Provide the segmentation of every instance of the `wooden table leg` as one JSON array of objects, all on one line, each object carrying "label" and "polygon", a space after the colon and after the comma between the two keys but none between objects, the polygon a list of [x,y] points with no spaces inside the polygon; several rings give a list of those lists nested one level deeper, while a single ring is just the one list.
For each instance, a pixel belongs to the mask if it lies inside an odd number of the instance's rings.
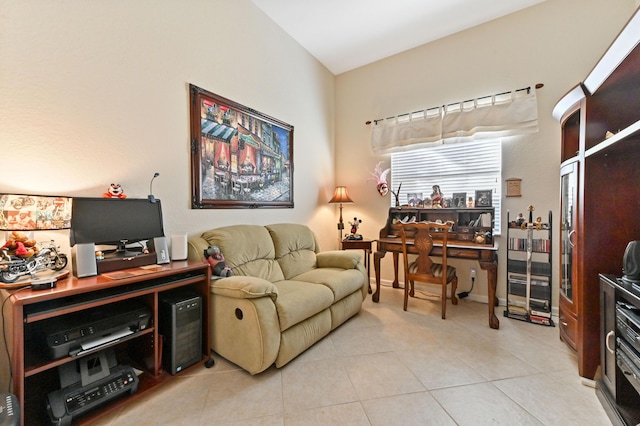
[{"label": "wooden table leg", "polygon": [[370,279],[370,272],[371,254],[371,250],[367,249],[364,250],[365,258],[364,256],[365,265],[367,273],[368,285],[368,293],[372,295],[372,291]]},{"label": "wooden table leg", "polygon": [[392,284],[393,289],[394,288],[399,288],[399,278],[398,280],[399,274],[398,266],[399,262],[399,253],[393,251],[394,276],[394,280]]},{"label": "wooden table leg", "polygon": [[492,261],[480,261],[479,263],[482,269],[487,271],[488,294],[489,324],[490,328],[499,329],[499,321],[495,313],[495,308],[498,304],[498,300],[496,296],[497,282],[497,258]]},{"label": "wooden table leg", "polygon": [[380,295],[380,259],[384,257],[387,251],[376,251],[374,254],[374,261],[375,281],[376,287],[375,291],[372,296],[372,301],[378,303]]}]

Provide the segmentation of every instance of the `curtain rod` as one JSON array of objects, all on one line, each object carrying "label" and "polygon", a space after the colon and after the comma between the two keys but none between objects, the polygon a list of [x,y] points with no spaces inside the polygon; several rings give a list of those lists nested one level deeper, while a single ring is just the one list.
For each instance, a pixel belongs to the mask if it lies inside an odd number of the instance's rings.
[{"label": "curtain rod", "polygon": [[[498,96],[510,93],[509,91],[493,95],[483,96],[475,99],[482,99],[487,98],[493,96]],[[377,119],[373,120],[365,121],[365,125],[370,125],[372,122],[377,125],[377,122],[385,120],[386,119]],[[406,115],[410,115],[418,112],[425,111],[423,110],[416,111],[409,113],[400,114],[395,117],[405,116]],[[526,90],[529,92],[531,88],[531,86],[515,90],[516,92]],[[542,82],[535,85],[535,89],[539,89],[545,86]],[[453,103],[447,104],[447,106],[452,105],[459,104],[460,102]],[[439,107],[433,107],[431,108],[427,108],[427,110],[437,108]],[[467,100],[466,103],[473,100]],[[389,119],[394,117],[386,117]]]}]

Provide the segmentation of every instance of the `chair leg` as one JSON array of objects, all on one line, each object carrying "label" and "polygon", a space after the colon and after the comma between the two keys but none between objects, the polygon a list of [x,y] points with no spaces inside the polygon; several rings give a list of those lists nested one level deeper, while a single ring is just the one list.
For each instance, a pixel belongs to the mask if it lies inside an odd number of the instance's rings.
[{"label": "chair leg", "polygon": [[441,309],[442,313],[441,316],[443,320],[446,318],[446,299],[447,287],[446,283],[442,285],[442,289],[441,304],[442,305]]},{"label": "chair leg", "polygon": [[453,306],[458,304],[458,299],[456,295],[457,290],[457,286],[458,280],[457,276],[455,276],[452,281],[452,287],[451,298]]},{"label": "chair leg", "polygon": [[409,288],[410,284],[410,280],[406,279],[405,278],[404,293],[404,311],[407,311],[408,300]]}]

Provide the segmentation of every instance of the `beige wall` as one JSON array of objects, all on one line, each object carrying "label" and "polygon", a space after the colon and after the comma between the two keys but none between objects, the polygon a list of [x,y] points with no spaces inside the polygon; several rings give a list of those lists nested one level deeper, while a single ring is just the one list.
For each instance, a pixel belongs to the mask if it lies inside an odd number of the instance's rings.
[{"label": "beige wall", "polygon": [[[345,205],[344,218],[361,217],[363,235],[374,238],[385,222],[389,199],[379,197],[368,177],[378,160],[389,164],[388,157],[371,156],[367,120],[544,82],[539,94],[540,133],[504,142],[504,177],[522,177],[522,198],[504,200],[503,207],[517,213],[533,203],[539,213],[552,209],[557,223],[558,209],[559,124],[550,117],[554,103],[575,84],[583,79],[633,12],[636,0],[548,0],[531,8],[335,77],[247,0],[93,1],[0,0],[0,166],[0,190],[26,193],[99,196],[112,181],[121,183],[130,197],[146,197],[151,176],[156,170],[162,175],[154,181],[154,194],[163,201],[166,233],[198,232],[211,227],[239,223],[261,224],[290,221],[309,224],[320,237],[323,248],[335,248],[337,208],[326,203],[335,184],[347,185],[355,204]],[[188,91],[189,82],[294,125],[295,209],[190,210]],[[461,289],[468,285],[469,262],[460,263]],[[480,273],[474,295],[486,295],[484,274]],[[499,294],[504,295],[504,261],[499,270]],[[386,258],[382,276],[389,280],[391,272]],[[499,238],[501,259],[505,260],[504,241]]]},{"label": "beige wall", "polygon": [[[377,196],[374,183],[366,181],[378,160],[390,165],[389,156],[373,157],[369,147],[370,128],[365,121],[543,83],[544,87],[538,91],[539,133],[505,140],[503,144],[503,178],[518,177],[522,179],[522,198],[503,198],[503,209],[516,214],[532,204],[544,218],[550,209],[554,216],[554,227],[558,229],[559,203],[559,169],[560,137],[559,124],[551,116],[552,107],[566,92],[585,77],[636,9],[632,0],[549,0],[528,9],[340,75],[336,79],[336,181],[347,186],[356,204],[345,207],[345,217],[359,216],[364,220],[361,229],[366,237],[376,238],[386,219],[390,198]],[[499,256],[498,295],[504,298],[506,285],[506,237],[497,237],[500,247]],[[470,287],[469,269],[479,267],[474,261],[455,261],[460,279],[459,290],[466,290]],[[473,296],[486,301],[486,277],[479,269]],[[388,255],[383,260],[383,279],[391,281],[393,269]],[[554,280],[557,288],[557,254],[554,259]],[[554,303],[557,307],[557,295],[554,291]]]},{"label": "beige wall", "polygon": [[[290,222],[307,223],[320,235],[322,246],[335,246],[334,228],[335,208],[326,203],[334,188],[334,76],[248,0],[135,0],[0,1],[0,131],[1,157],[0,190],[22,193],[100,196],[113,181],[122,184],[129,197],[146,197],[153,172],[161,172],[153,185],[155,196],[162,199],[166,233],[193,233],[225,224]],[[294,125],[294,209],[190,210],[189,82]]]}]

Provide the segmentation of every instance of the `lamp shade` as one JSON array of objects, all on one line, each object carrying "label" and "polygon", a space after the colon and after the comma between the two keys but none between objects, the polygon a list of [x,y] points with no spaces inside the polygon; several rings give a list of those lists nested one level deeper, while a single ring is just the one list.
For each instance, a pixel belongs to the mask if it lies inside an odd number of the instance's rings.
[{"label": "lamp shade", "polygon": [[350,203],[354,201],[349,197],[349,195],[347,189],[345,186],[337,186],[334,193],[332,198],[330,199],[329,203]]}]

